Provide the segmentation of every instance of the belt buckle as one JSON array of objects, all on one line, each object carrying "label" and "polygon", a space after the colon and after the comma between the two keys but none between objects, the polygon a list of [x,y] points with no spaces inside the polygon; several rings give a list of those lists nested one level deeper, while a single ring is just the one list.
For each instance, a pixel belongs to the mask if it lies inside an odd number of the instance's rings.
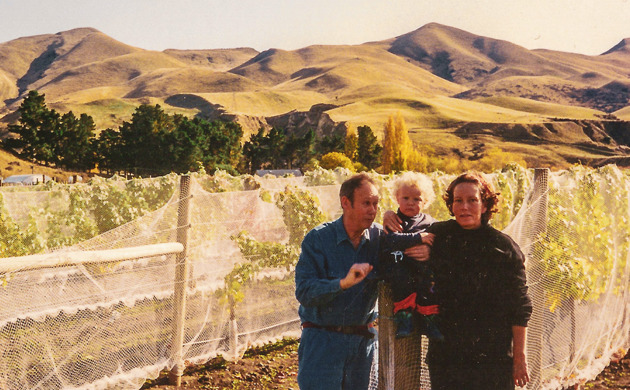
[{"label": "belt buckle", "polygon": [[331,330],[335,332],[346,334],[347,334],[345,327],[341,326],[333,326],[335,327],[331,327]]}]

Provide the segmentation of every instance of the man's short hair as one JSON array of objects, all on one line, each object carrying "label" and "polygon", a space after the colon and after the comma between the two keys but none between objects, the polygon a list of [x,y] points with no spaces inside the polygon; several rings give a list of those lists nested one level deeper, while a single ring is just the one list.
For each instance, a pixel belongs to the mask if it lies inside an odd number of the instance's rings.
[{"label": "man's short hair", "polygon": [[356,189],[360,187],[365,183],[369,183],[376,186],[375,180],[365,173],[360,173],[355,175],[354,175],[342,183],[339,195],[340,199],[345,196],[349,199],[352,205],[354,201],[354,194]]}]

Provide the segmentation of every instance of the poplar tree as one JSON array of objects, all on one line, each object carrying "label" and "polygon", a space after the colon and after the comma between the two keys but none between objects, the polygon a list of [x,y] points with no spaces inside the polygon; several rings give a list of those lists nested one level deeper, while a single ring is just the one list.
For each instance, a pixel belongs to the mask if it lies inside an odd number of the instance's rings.
[{"label": "poplar tree", "polygon": [[349,128],[345,139],[344,148],[344,154],[352,161],[357,161],[358,149],[358,137],[355,131]]},{"label": "poplar tree", "polygon": [[383,173],[389,173],[392,171],[392,167],[394,156],[394,142],[395,135],[394,120],[392,115],[390,115],[387,122],[384,127],[383,144],[382,159],[381,157],[382,167]]},{"label": "poplar tree", "polygon": [[413,152],[413,147],[410,139],[408,135],[408,129],[402,116],[399,112],[396,116],[390,115],[384,129],[383,151],[382,160],[383,173],[398,172],[403,171],[408,169],[408,161]]},{"label": "poplar tree", "polygon": [[395,119],[395,152],[392,168],[396,172],[408,170],[408,163],[413,153],[413,146],[408,134],[408,129],[403,117],[399,112]]}]

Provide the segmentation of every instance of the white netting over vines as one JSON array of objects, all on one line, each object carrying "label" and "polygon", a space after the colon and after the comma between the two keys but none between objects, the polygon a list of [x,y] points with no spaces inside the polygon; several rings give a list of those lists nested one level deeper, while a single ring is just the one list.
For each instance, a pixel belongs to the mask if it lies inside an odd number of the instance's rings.
[{"label": "white netting over vines", "polygon": [[[162,369],[174,366],[173,356],[197,363],[220,354],[235,359],[249,346],[300,334],[292,273],[303,235],[314,225],[340,216],[338,190],[348,172],[319,170],[300,178],[268,178],[194,175],[187,181],[175,175],[127,181],[119,178],[72,185],[49,185],[25,188],[2,188],[0,215],[0,334],[0,389],[140,388],[146,378],[155,378]],[[529,284],[537,308],[530,324],[528,351],[533,379],[530,389],[552,389],[592,377],[608,363],[612,354],[628,346],[628,260],[630,210],[626,175],[612,166],[596,170],[582,168],[552,174],[534,186],[534,171],[510,167],[491,175],[505,202],[492,223],[514,237],[528,256]],[[422,350],[419,338],[387,342],[388,316],[381,315],[381,388],[429,388],[426,373],[418,364]],[[375,175],[381,187],[381,211],[396,208],[390,189],[392,177]],[[186,285],[182,348],[177,340],[178,286]],[[439,198],[426,211],[440,220],[450,216]],[[433,174],[436,192],[439,196],[453,176]],[[187,268],[175,265],[181,259],[188,259]],[[381,299],[381,307],[386,310],[387,299]]]}]

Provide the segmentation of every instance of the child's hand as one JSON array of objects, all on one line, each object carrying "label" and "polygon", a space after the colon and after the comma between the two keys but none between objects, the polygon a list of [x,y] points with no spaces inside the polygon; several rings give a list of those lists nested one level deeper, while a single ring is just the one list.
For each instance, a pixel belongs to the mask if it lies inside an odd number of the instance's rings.
[{"label": "child's hand", "polygon": [[435,236],[434,234],[430,233],[423,232],[422,234],[421,232],[422,243],[431,246],[433,243]]},{"label": "child's hand", "polygon": [[402,232],[402,221],[395,212],[389,210],[384,213],[383,220],[383,226],[386,233],[397,232],[399,233]]}]

